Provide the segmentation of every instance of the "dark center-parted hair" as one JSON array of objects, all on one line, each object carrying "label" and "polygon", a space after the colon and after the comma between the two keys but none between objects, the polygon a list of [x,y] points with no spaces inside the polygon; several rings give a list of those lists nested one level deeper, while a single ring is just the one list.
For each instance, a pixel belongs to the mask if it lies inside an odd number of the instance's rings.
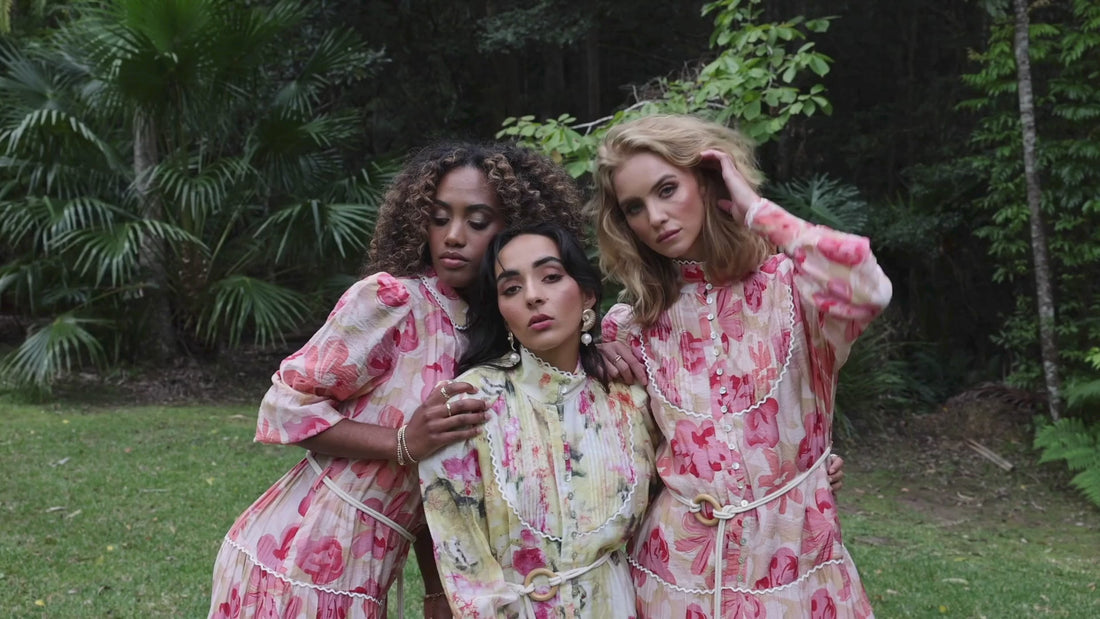
[{"label": "dark center-parted hair", "polygon": [[719,171],[701,166],[701,152],[710,148],[731,154],[735,165],[751,186],[758,188],[763,176],[755,165],[751,142],[737,131],[719,124],[684,115],[652,115],[613,127],[605,136],[598,150],[594,178],[595,191],[588,207],[595,220],[601,267],[606,274],[624,286],[624,299],[633,305],[635,321],[644,326],[650,326],[677,300],[682,283],[679,268],[674,261],[651,250],[633,233],[619,204],[614,186],[614,174],[632,157],[643,152],[655,155],[672,165],[689,171],[698,183],[704,208],[704,224],[700,234],[705,272],[710,281],[723,283],[738,280],[759,266],[772,251],[768,243],[717,207],[717,201],[729,195]]},{"label": "dark center-parted hair", "polygon": [[[511,369],[498,361],[510,351],[507,325],[499,310],[496,275],[498,257],[502,249],[516,237],[529,234],[542,236],[551,240],[559,250],[564,270],[575,280],[582,291],[593,296],[596,301],[592,311],[598,311],[603,292],[600,271],[589,261],[577,236],[570,230],[551,222],[521,223],[503,231],[491,240],[480,265],[477,277],[468,295],[470,306],[468,314],[471,318],[467,334],[469,344],[458,365],[458,374],[478,365],[487,365],[501,369]],[[596,378],[606,387],[606,379],[601,357],[594,345],[582,345],[580,349],[580,362],[587,374]],[[599,315],[595,327],[589,332],[598,340]]]},{"label": "dark center-parted hair", "polygon": [[504,142],[463,142],[450,141],[433,144],[413,154],[392,181],[381,206],[363,275],[384,271],[399,277],[412,277],[424,273],[431,261],[428,245],[428,226],[439,184],[447,173],[460,168],[468,167],[482,171],[500,200],[503,221],[506,227],[520,221],[531,222],[552,221],[575,234],[581,234],[583,229],[582,198],[574,179],[552,160],[532,150]]}]

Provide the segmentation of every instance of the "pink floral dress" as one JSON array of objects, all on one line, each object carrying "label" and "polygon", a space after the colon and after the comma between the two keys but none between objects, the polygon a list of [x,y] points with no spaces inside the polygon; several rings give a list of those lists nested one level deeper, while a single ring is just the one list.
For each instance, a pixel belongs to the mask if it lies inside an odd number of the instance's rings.
[{"label": "pink floral dress", "polygon": [[[419,464],[426,519],[432,533],[439,572],[456,618],[498,617],[615,619],[635,616],[635,596],[629,565],[621,549],[642,518],[654,473],[654,431],[643,388],[612,383],[609,391],[583,375],[560,372],[523,350],[521,365],[508,371],[482,366],[465,373],[458,379],[475,385],[490,404],[490,418],[477,438],[449,446]],[[552,590],[548,586],[552,573],[563,575],[564,582]],[[524,593],[527,584],[534,595]]]},{"label": "pink floral dress", "polygon": [[[405,562],[410,542],[398,531],[365,512],[356,502],[380,513],[408,532],[422,524],[416,467],[403,467],[392,461],[354,460],[311,454],[282,477],[239,517],[227,534],[215,564],[210,617],[385,617],[385,595]],[[403,424],[439,381],[453,377],[456,357],[466,344],[454,326],[465,322],[466,304],[433,276],[401,280],[383,272],[359,281],[345,293],[323,326],[303,348],[283,361],[260,407],[256,441],[289,445],[318,434],[344,418],[396,428]]]},{"label": "pink floral dress", "polygon": [[804,222],[764,199],[748,210],[746,225],[783,250],[742,281],[725,286],[707,281],[700,263],[680,263],[683,285],[678,301],[650,328],[639,329],[628,305],[617,304],[603,321],[604,338],[627,342],[645,361],[654,418],[666,440],[658,454],[657,468],[664,485],[632,543],[631,554],[640,617],[806,618],[869,617],[873,613],[851,558],[842,543],[837,508],[823,464],[830,448],[836,375],[857,336],[888,303],[892,288],[870,251],[868,240]]}]

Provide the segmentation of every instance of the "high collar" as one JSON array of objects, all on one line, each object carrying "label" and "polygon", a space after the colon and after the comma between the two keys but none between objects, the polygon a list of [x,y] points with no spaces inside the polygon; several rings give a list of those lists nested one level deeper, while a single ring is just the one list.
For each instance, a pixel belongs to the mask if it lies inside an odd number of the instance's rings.
[{"label": "high collar", "polygon": [[513,369],[513,381],[527,393],[540,400],[555,403],[574,396],[582,390],[587,381],[587,375],[579,365],[574,372],[566,372],[558,369],[539,358],[524,347],[520,346],[520,363]]}]

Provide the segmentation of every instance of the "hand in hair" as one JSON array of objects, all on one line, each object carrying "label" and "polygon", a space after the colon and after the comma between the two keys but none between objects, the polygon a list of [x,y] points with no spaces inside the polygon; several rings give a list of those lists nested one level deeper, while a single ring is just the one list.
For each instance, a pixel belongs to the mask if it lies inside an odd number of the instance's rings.
[{"label": "hand in hair", "polygon": [[760,200],[759,196],[737,168],[731,155],[720,150],[708,149],[700,153],[702,166],[716,165],[720,170],[731,199],[718,199],[717,205],[731,215],[738,221],[743,222],[750,207]]},{"label": "hand in hair", "polygon": [[627,345],[621,342],[614,341],[598,344],[597,348],[603,358],[604,365],[608,379],[630,385],[638,384],[643,386],[647,384],[647,376],[643,364],[636,358]]}]

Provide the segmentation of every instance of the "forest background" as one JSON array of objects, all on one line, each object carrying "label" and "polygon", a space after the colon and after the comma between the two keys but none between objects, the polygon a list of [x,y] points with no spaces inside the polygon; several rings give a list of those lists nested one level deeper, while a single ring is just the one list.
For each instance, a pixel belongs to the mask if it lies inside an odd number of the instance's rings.
[{"label": "forest background", "polygon": [[[798,0],[683,2],[648,0],[413,1],[120,0],[84,2],[0,0],[0,373],[8,390],[44,395],[79,371],[117,377],[146,368],[171,368],[186,360],[212,363],[246,347],[288,351],[312,331],[359,272],[385,185],[408,150],[440,137],[513,137],[553,155],[585,183],[591,147],[605,127],[632,115],[659,110],[699,112],[740,127],[758,140],[770,196],[807,218],[868,236],[896,291],[889,311],[860,342],[842,377],[838,405],[847,433],[868,431],[903,413],[931,411],[965,394],[1008,399],[1029,416],[1045,459],[1065,461],[1085,496],[1100,504],[1100,16],[1097,0],[1014,2],[941,0]],[[1020,32],[1026,34],[1035,119],[1038,211],[1029,211],[1017,65]],[[1036,212],[1049,258],[1054,356],[1041,348],[1034,256]],[[1049,380],[1052,363],[1063,390]]]}]

